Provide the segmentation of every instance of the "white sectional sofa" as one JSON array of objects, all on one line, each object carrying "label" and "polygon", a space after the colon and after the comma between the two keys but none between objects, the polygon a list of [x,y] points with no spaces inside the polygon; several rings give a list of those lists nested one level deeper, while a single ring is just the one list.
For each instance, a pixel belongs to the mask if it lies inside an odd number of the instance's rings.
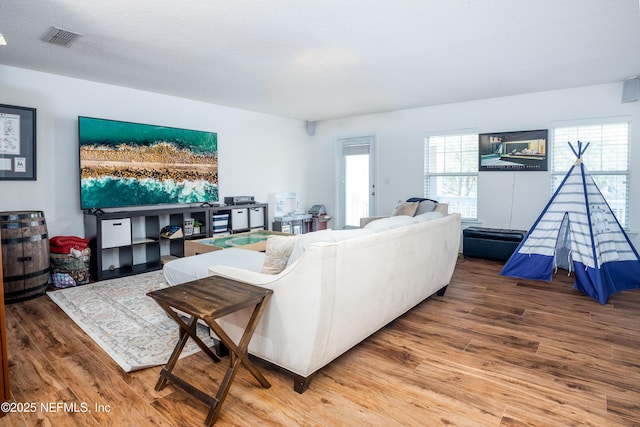
[{"label": "white sectional sofa", "polygon": [[[364,228],[349,230],[325,230],[294,237],[297,241],[287,267],[278,274],[260,273],[265,254],[241,249],[229,249],[180,259],[167,264],[164,269],[166,280],[173,285],[210,274],[224,276],[270,289],[274,292],[249,345],[250,353],[294,374],[294,389],[301,393],[307,388],[313,375],[324,366],[390,322],[433,294],[443,295],[454,271],[459,250],[461,223],[460,214],[443,215],[434,212],[413,217],[397,216],[371,221]],[[239,340],[251,310],[244,310],[219,319],[220,324],[234,340]]]}]

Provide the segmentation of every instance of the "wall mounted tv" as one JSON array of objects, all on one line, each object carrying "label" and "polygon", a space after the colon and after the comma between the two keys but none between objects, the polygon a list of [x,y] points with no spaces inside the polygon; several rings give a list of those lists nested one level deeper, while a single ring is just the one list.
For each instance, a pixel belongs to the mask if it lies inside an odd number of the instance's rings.
[{"label": "wall mounted tv", "polygon": [[548,130],[537,130],[491,133],[479,134],[479,171],[547,171],[547,144]]},{"label": "wall mounted tv", "polygon": [[219,201],[218,188],[218,152],[217,133],[78,116],[80,163],[80,186],[81,206],[83,210],[165,204],[213,203]]}]

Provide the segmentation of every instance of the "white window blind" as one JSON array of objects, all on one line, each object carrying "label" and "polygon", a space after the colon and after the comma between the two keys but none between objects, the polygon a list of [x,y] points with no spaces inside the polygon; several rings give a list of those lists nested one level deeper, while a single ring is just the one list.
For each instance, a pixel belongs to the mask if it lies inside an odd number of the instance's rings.
[{"label": "white window blind", "polygon": [[368,155],[370,152],[370,147],[373,142],[373,137],[354,137],[352,138],[344,138],[338,140],[342,148],[342,153],[344,156],[357,155]]},{"label": "white window blind", "polygon": [[343,148],[343,155],[346,156],[364,155],[368,155],[370,151],[369,149],[369,145],[344,145]]},{"label": "white window blind", "polygon": [[578,123],[556,123],[553,128],[553,139],[551,156],[552,166],[552,193],[555,191],[570,168],[576,160],[573,152],[569,147],[568,141],[577,147],[577,141],[590,144],[583,156],[584,165],[593,178],[621,225],[626,228],[628,223],[629,193],[630,172],[629,167],[629,133],[630,121],[626,118],[609,119],[582,121]]},{"label": "white window blind", "polygon": [[424,195],[429,198],[448,203],[450,212],[460,212],[463,218],[470,219],[477,219],[477,187],[478,165],[478,133],[474,131],[460,131],[450,133],[429,135],[425,138],[424,161]]}]

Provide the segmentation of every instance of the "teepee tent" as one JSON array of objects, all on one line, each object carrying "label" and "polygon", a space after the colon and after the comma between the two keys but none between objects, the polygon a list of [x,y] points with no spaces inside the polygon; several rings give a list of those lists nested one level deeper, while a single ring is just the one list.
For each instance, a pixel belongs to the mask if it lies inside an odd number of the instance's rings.
[{"label": "teepee tent", "polygon": [[640,288],[640,257],[621,226],[592,178],[586,170],[581,158],[589,144],[583,147],[579,141],[577,150],[569,143],[577,159],[534,224],[503,268],[500,274],[519,278],[550,281],[555,268],[560,267],[575,272],[574,287],[602,304],[606,303],[610,295],[625,290]]}]

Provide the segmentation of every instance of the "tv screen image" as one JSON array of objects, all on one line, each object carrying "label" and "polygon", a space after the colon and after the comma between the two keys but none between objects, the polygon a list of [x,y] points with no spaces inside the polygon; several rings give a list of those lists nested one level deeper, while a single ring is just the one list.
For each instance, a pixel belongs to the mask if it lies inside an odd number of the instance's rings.
[{"label": "tv screen image", "polygon": [[218,160],[217,133],[211,132],[183,129],[79,116],[78,123],[80,162],[80,184],[81,206],[83,210],[165,204],[209,203],[218,201]]},{"label": "tv screen image", "polygon": [[548,130],[539,130],[521,131],[479,134],[479,171],[547,171],[547,144]]}]

